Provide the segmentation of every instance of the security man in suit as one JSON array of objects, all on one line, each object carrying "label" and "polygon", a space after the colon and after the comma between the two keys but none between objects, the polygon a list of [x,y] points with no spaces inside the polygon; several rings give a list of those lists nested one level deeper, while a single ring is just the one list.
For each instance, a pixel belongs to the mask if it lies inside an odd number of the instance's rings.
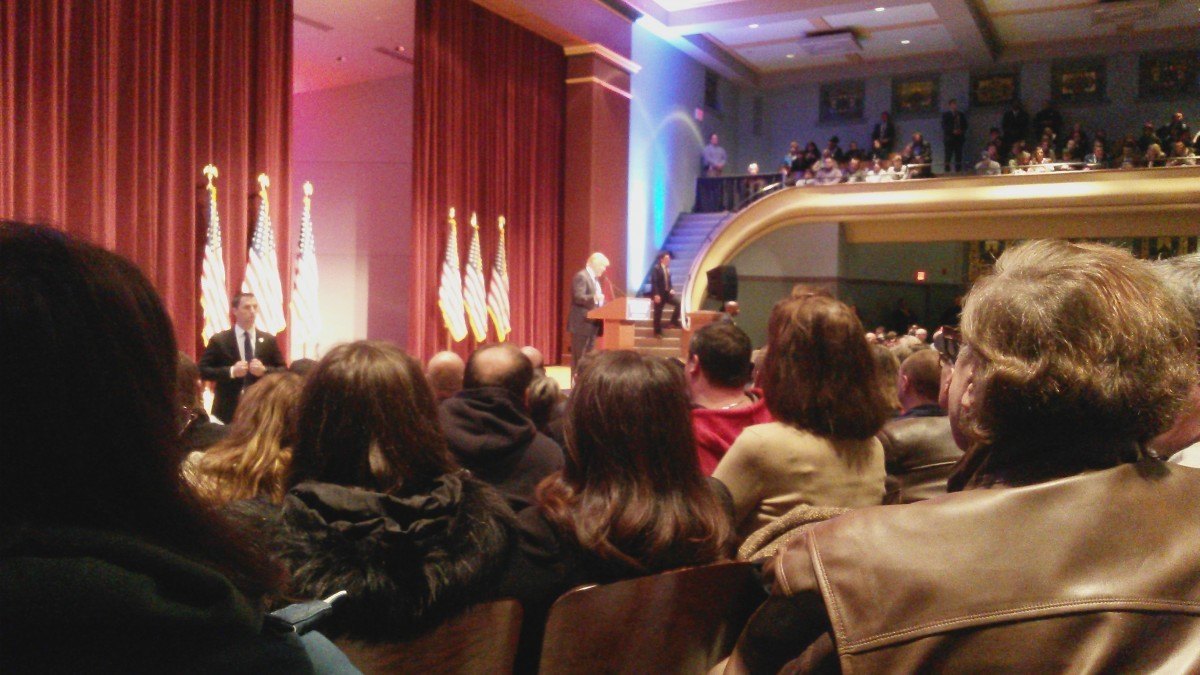
[{"label": "security man in suit", "polygon": [[653,324],[654,334],[657,338],[662,336],[661,318],[665,305],[670,304],[674,306],[672,317],[669,324],[673,327],[681,327],[679,298],[673,289],[669,265],[673,254],[669,251],[663,251],[659,256],[656,264],[651,271],[651,294],[653,302]]},{"label": "security man in suit", "polygon": [[242,391],[268,372],[284,369],[286,365],[278,348],[275,337],[255,329],[255,323],[259,307],[255,296],[250,293],[239,293],[233,297],[231,304],[234,317],[235,327],[212,336],[198,363],[202,379],[216,383],[212,414],[227,424],[231,422]]}]

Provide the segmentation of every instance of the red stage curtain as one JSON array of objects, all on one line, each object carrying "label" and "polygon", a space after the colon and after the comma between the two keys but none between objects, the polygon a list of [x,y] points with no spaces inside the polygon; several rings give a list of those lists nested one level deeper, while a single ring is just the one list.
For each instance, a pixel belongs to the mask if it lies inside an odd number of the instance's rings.
[{"label": "red stage curtain", "polygon": [[[420,0],[417,5],[413,255],[414,300],[410,317],[412,352],[425,357],[451,346],[437,304],[440,271],[447,235],[446,213],[451,206],[458,210],[460,254],[465,266],[471,232],[468,222],[471,211],[478,213],[487,278],[498,241],[497,216],[506,216],[513,333],[509,339],[516,344],[532,344],[550,356],[558,353],[562,329],[560,288],[561,208],[566,62],[562,48],[465,0]],[[475,345],[473,336],[452,347],[464,354]]]},{"label": "red stage curtain", "polygon": [[0,216],[49,223],[133,259],[156,285],[173,318],[180,349],[194,353],[199,346],[201,321],[198,284],[204,237],[204,164],[219,166],[218,191],[230,291],[240,287],[256,205],[257,173],[266,172],[271,178],[270,194],[286,294],[290,289],[289,167],[292,0],[5,0],[0,11]]}]

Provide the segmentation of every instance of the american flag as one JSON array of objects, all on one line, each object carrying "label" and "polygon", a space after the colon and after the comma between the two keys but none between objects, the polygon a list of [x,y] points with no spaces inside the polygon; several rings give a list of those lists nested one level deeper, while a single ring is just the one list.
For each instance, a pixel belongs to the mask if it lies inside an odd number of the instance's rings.
[{"label": "american flag", "polygon": [[449,210],[449,234],[441,273],[438,304],[441,309],[444,321],[453,342],[462,341],[467,335],[468,331],[466,323],[457,236],[457,228],[455,218],[455,208]]},{"label": "american flag", "polygon": [[290,354],[294,358],[318,358],[319,344],[321,329],[321,319],[318,295],[318,272],[311,214],[311,197],[313,190],[311,182],[304,182],[303,187],[304,193],[298,256],[294,276],[293,292],[291,298],[292,346]]},{"label": "american flag", "polygon": [[501,216],[498,221],[499,235],[498,245],[491,272],[491,277],[487,297],[488,312],[496,329],[498,340],[504,342],[511,331],[509,291],[509,283],[506,254],[505,218]]},{"label": "american flag", "polygon": [[205,345],[213,335],[230,327],[229,315],[228,294],[219,216],[217,206],[217,191],[212,181],[218,174],[216,167],[210,164],[204,167],[203,171],[208,180],[208,221],[202,271],[200,279],[201,302],[204,321],[202,336]]},{"label": "american flag", "polygon": [[464,279],[464,300],[468,316],[476,341],[481,342],[487,338],[488,326],[485,284],[477,218],[473,212],[470,222],[473,232]]},{"label": "american flag", "polygon": [[282,284],[280,279],[274,229],[270,218],[267,191],[269,180],[266,174],[260,174],[258,180],[260,187],[260,201],[242,292],[253,293],[259,303],[259,312],[256,322],[256,329],[272,334],[277,334],[286,328],[282,296]]}]

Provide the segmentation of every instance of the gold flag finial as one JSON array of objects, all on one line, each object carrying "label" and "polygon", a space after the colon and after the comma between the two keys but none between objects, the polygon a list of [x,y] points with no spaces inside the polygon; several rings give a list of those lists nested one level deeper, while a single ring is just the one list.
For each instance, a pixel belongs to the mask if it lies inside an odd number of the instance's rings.
[{"label": "gold flag finial", "polygon": [[268,188],[270,184],[270,180],[266,173],[260,173],[257,179],[261,189],[264,190]]},{"label": "gold flag finial", "polygon": [[202,173],[207,177],[207,186],[212,188],[213,179],[218,177],[218,171],[215,165],[210,163],[203,167]]},{"label": "gold flag finial", "polygon": [[505,216],[501,215],[498,220],[498,226],[501,231],[505,230],[506,222]]},{"label": "gold flag finial", "polygon": [[311,181],[305,181],[302,186],[304,195],[307,197],[311,197],[313,193],[313,186]]},{"label": "gold flag finial", "polygon": [[477,214],[473,211],[470,218],[470,224],[473,229],[478,229],[477,218]]}]

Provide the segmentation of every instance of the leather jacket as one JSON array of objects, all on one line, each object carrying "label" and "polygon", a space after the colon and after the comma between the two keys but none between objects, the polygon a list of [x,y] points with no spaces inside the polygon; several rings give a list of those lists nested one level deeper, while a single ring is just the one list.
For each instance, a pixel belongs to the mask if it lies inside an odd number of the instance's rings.
[{"label": "leather jacket", "polygon": [[914,504],[860,509],[815,526],[767,565],[765,572],[773,586],[770,598],[750,620],[726,672],[775,672],[798,656],[792,667],[802,671],[880,673],[943,672],[1193,672],[1200,670],[1200,550],[1193,531],[1200,520],[1200,470],[1147,460],[1027,486],[969,490]]},{"label": "leather jacket", "polygon": [[954,442],[948,417],[943,414],[939,416],[913,417],[888,421],[878,435],[884,449],[887,475],[884,504],[900,504],[920,501],[947,493],[947,480],[963,453]]}]

